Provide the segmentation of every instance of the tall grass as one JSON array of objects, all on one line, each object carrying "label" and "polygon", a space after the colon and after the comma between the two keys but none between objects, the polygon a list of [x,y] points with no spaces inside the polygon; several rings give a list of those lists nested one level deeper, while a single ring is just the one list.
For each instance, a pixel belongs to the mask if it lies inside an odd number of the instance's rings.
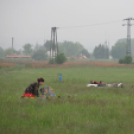
[{"label": "tall grass", "polygon": [[[75,68],[56,68],[34,69],[28,69],[18,70],[20,69],[7,70],[7,75],[3,73],[0,73],[0,134],[8,134],[6,133],[14,134],[38,134],[36,133],[45,134],[43,133],[49,134],[53,133],[66,134],[85,134],[89,133],[94,134],[132,134],[134,131],[133,123],[134,125],[134,101],[133,97],[134,93],[134,89],[131,88],[133,84],[134,78],[134,68],[117,68],[119,67],[109,68],[77,67]],[[56,94],[62,96],[60,98],[45,100],[41,98],[27,99],[23,99],[19,97],[23,94],[25,88],[31,83],[35,81],[38,77],[42,77],[46,80],[44,85],[49,85],[55,89]],[[104,87],[98,88],[87,88],[86,84],[90,82],[90,80],[95,80],[97,81],[102,80],[106,83],[119,82],[124,82],[124,88],[108,88]],[[58,77],[61,72],[63,76],[63,82],[59,84]],[[71,95],[74,97],[68,98],[67,96]]]}]

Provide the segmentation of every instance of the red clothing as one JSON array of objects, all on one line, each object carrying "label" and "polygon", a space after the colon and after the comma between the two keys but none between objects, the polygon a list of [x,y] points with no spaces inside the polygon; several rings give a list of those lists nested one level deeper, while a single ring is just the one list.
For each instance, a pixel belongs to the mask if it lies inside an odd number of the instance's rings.
[{"label": "red clothing", "polygon": [[100,84],[104,84],[103,83],[101,80]]},{"label": "red clothing", "polygon": [[21,96],[23,97],[35,97],[35,95],[28,93],[26,93]]},{"label": "red clothing", "polygon": [[94,84],[100,84],[98,82],[94,81]]},{"label": "red clothing", "polygon": [[25,93],[21,96],[24,97],[33,97],[37,96],[38,98],[39,94],[38,92],[39,84],[36,82],[31,84],[25,89]]}]

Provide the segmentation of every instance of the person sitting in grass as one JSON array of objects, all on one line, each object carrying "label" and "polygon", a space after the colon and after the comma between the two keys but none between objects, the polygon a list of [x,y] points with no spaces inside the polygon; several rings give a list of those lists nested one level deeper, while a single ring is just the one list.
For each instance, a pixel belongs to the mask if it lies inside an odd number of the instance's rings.
[{"label": "person sitting in grass", "polygon": [[56,96],[53,89],[49,86],[46,86],[40,89],[41,95],[43,97],[48,98],[55,97]]},{"label": "person sitting in grass", "polygon": [[44,79],[43,78],[39,78],[38,77],[37,82],[35,82],[29,85],[25,90],[25,93],[21,96],[24,97],[35,97],[35,96],[39,97],[38,89],[40,85],[43,85],[44,81]]}]

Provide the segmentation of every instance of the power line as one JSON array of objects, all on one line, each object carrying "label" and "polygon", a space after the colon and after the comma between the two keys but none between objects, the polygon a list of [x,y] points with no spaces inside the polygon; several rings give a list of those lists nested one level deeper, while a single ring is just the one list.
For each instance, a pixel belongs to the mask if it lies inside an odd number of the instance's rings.
[{"label": "power line", "polygon": [[57,27],[57,29],[61,29],[74,28],[78,28],[87,27],[101,25],[111,24],[123,21],[121,20],[116,20],[118,21],[113,21],[100,23],[93,24],[85,25],[73,26],[61,27]]}]

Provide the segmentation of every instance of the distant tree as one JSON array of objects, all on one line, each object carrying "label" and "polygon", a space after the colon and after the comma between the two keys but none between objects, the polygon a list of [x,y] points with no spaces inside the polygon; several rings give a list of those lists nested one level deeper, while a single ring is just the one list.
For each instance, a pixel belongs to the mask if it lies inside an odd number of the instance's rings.
[{"label": "distant tree", "polygon": [[24,52],[24,54],[27,55],[31,55],[32,53],[32,45],[30,44],[26,44],[23,46]]},{"label": "distant tree", "polygon": [[45,47],[38,44],[37,43],[34,47],[34,51],[36,51],[43,47]]},{"label": "distant tree", "polygon": [[114,59],[120,59],[124,57],[125,57],[126,53],[126,44],[127,46],[126,42],[118,42],[113,46],[112,47],[111,54]]},{"label": "distant tree", "polygon": [[[126,38],[122,38],[124,39],[119,39],[113,47],[112,46],[111,54],[113,58],[118,59],[124,58],[126,54],[127,40]],[[131,44],[132,56],[134,59],[134,39],[131,39]]]},{"label": "distant tree", "polygon": [[47,51],[51,51],[50,50],[51,41],[49,40],[47,40],[44,45],[44,46]]},{"label": "distant tree", "polygon": [[84,48],[81,52],[81,54],[86,56],[86,57],[90,58],[90,56],[89,52],[85,49]]},{"label": "distant tree", "polygon": [[63,53],[66,55],[64,56],[70,57],[74,56],[75,57],[80,55],[82,50],[85,48],[79,43],[74,43],[69,41],[65,41],[62,43],[58,43],[59,48],[59,52]]},{"label": "distant tree", "polygon": [[99,44],[101,45],[96,46],[93,52],[94,57],[97,59],[108,59],[109,57],[109,48],[107,46],[103,45]]},{"label": "distant tree", "polygon": [[46,50],[42,49],[38,49],[40,50],[35,51],[32,56],[33,59],[36,60],[41,60],[42,61],[47,59],[47,54]]},{"label": "distant tree", "polygon": [[65,53],[58,53],[56,57],[55,56],[55,61],[57,64],[61,64],[65,62],[67,60],[64,54]]},{"label": "distant tree", "polygon": [[4,51],[2,47],[0,47],[0,58],[4,57],[5,55],[4,56]]},{"label": "distant tree", "polygon": [[[73,57],[80,56],[81,52],[82,53],[88,57],[90,57],[90,55],[86,49],[82,46],[83,45],[77,42],[76,43],[69,41],[65,41],[62,43],[58,42],[58,52],[60,53],[64,53],[66,57],[70,57],[75,56]],[[48,39],[44,45],[44,46],[47,51],[51,51],[50,50],[51,41],[49,40]]]},{"label": "distant tree", "polygon": [[[5,52],[5,56],[10,55],[12,54],[12,48],[7,48],[9,49],[5,49],[4,54]],[[14,48],[13,50],[13,55],[14,53],[18,53],[17,52]]]}]

